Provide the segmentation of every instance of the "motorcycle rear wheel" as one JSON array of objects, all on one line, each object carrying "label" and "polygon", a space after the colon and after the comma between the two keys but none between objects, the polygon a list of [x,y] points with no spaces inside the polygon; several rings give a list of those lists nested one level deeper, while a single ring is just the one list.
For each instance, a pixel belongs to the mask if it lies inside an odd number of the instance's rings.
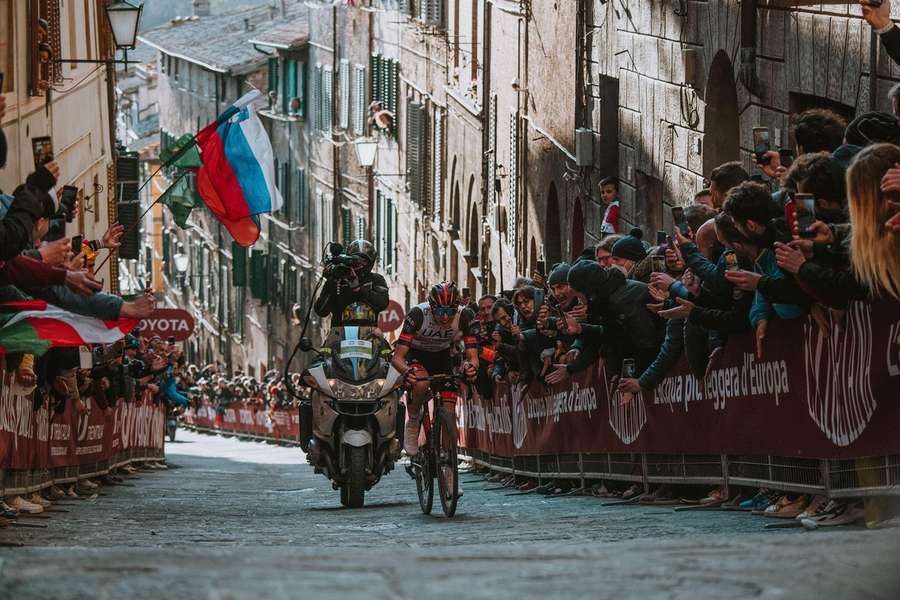
[{"label": "motorcycle rear wheel", "polygon": [[439,418],[439,426],[435,428],[435,441],[434,446],[436,450],[436,475],[438,482],[439,495],[443,512],[448,517],[452,517],[456,511],[458,499],[458,471],[457,448],[457,432],[455,423],[446,409],[441,407]]},{"label": "motorcycle rear wheel", "polygon": [[366,480],[366,467],[367,453],[365,447],[361,447],[349,446],[349,468],[346,481],[342,484],[340,489],[341,495],[341,504],[349,508],[360,508],[364,505],[364,501]]}]

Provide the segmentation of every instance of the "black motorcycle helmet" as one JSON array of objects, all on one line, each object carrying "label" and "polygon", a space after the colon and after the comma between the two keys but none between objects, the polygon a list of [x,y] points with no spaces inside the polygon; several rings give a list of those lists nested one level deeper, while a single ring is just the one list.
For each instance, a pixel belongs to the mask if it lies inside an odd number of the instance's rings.
[{"label": "black motorcycle helmet", "polygon": [[370,273],[377,259],[377,251],[372,243],[363,239],[358,239],[349,244],[346,250],[346,254],[359,260],[363,273]]}]

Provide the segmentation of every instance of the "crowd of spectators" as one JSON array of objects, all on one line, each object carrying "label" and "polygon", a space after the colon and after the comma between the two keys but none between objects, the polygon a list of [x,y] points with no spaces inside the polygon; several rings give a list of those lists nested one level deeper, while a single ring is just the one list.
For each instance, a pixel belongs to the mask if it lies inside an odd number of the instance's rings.
[{"label": "crowd of spectators", "polygon": [[[61,169],[53,159],[35,166],[34,171],[8,195],[0,189],[0,302],[41,300],[75,314],[110,321],[148,317],[154,308],[153,293],[148,290],[128,302],[118,295],[103,292],[103,282],[94,277],[96,259],[119,247],[124,228],[115,222],[100,239],[76,241],[66,235],[79,209],[75,195],[56,188]],[[33,394],[35,412],[47,405],[55,414],[71,409],[81,414],[93,410],[109,411],[119,402],[133,402],[149,389],[159,401],[174,405],[186,402],[174,388],[174,380],[182,358],[174,346],[159,339],[139,339],[134,332],[115,344],[90,348],[53,348],[43,353],[8,353],[3,356],[6,372],[0,374],[2,385],[15,385],[19,394],[26,396]],[[4,498],[0,507],[0,526],[7,524],[19,511],[40,512],[54,499],[87,493],[105,481],[119,477],[114,471],[97,480],[82,480],[63,489],[53,486],[27,497],[17,496]],[[0,170],[6,167],[7,144],[4,133],[0,129]],[[4,96],[0,94],[0,120],[6,109]]]},{"label": "crowd of spectators", "polygon": [[618,234],[618,182],[613,178],[602,179],[597,191],[607,209],[600,244],[586,248],[574,262],[552,265],[547,273],[533,272],[531,278],[518,280],[516,289],[468,301],[477,314],[472,333],[478,340],[482,368],[477,382],[482,395],[490,396],[495,382],[557,384],[602,356],[626,403],[639,392],[653,390],[684,354],[696,377],[703,378],[732,334],[754,330],[758,357],[766,353],[766,334],[772,322],[811,316],[826,333],[851,301],[874,297],[900,299],[900,147],[900,122],[891,114],[872,112],[861,115],[849,123],[829,109],[811,109],[797,116],[792,129],[795,148],[773,148],[752,154],[757,173],[753,178],[738,162],[725,163],[710,171],[706,186],[673,215],[676,225],[671,231],[658,232],[652,245],[640,229]]},{"label": "crowd of spectators", "polygon": [[[178,381],[178,387],[185,390],[189,398],[190,406],[196,410],[205,405],[211,406],[219,416],[234,403],[241,403],[255,410],[265,411],[297,406],[297,400],[291,396],[280,372],[274,369],[266,373],[258,380],[253,375],[246,375],[240,370],[235,371],[233,375],[228,376],[221,364],[210,364],[203,367],[192,365],[181,371]],[[294,388],[301,386],[300,373],[292,373]]]}]

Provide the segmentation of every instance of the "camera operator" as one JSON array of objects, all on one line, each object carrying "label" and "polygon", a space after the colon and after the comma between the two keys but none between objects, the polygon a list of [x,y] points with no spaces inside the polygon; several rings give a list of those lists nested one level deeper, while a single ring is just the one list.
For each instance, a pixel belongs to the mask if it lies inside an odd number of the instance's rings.
[{"label": "camera operator", "polygon": [[387,308],[389,301],[387,283],[382,275],[371,272],[377,259],[376,250],[370,242],[360,239],[351,243],[344,254],[342,247],[338,244],[331,244],[332,257],[327,260],[325,270],[326,284],[314,307],[317,315],[323,317],[331,315],[331,327],[343,326],[345,309],[356,302],[371,306],[374,316],[362,323],[355,319],[355,324],[377,326],[377,314]]}]

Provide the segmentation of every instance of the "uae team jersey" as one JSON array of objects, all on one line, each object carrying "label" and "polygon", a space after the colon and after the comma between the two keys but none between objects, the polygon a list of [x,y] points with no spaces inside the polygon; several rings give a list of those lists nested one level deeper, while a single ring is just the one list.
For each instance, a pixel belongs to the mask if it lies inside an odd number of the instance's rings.
[{"label": "uae team jersey", "polygon": [[417,351],[434,352],[441,352],[449,349],[459,333],[463,332],[466,348],[476,348],[477,339],[469,333],[471,321],[475,317],[470,309],[461,306],[454,316],[451,322],[446,328],[442,328],[434,317],[430,304],[426,302],[413,307],[409,312],[404,322],[397,344],[408,346]]}]

